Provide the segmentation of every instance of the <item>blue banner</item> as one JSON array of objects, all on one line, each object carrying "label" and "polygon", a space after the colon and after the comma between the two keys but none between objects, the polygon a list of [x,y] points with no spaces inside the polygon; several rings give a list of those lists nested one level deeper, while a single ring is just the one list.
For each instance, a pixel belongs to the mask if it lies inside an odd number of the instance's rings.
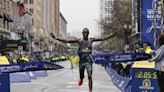
[{"label": "blue banner", "polygon": [[[112,67],[107,66],[106,70],[109,75],[110,76],[111,76],[113,83],[116,87],[125,92],[124,90],[125,90],[130,83],[130,79],[128,78],[123,77],[117,74],[116,71],[111,68]],[[127,91],[126,90],[126,92],[127,92]]]},{"label": "blue banner", "polygon": [[142,43],[147,42],[149,42],[153,48],[154,46],[154,41],[158,39],[156,38],[155,40],[154,37],[154,12],[155,8],[154,5],[155,3],[157,7],[156,8],[156,15],[155,13],[156,17],[155,15],[156,19],[156,27],[157,35],[156,33],[157,37],[158,37],[161,31],[161,7],[162,2],[159,0],[141,0],[141,12],[142,10],[141,15],[141,38],[142,42],[141,40]]},{"label": "blue banner", "polygon": [[54,64],[53,64],[46,62],[31,62],[27,63],[23,63],[17,64],[4,65],[0,65],[0,73],[7,73],[20,72],[31,71],[46,70],[54,70],[63,68],[64,67]]},{"label": "blue banner", "polygon": [[151,56],[151,55],[143,53],[126,53],[122,54],[101,54],[93,55],[93,60],[94,58],[95,63],[100,64],[107,64],[113,62],[124,62],[135,61],[146,60],[152,57]]},{"label": "blue banner", "polygon": [[0,92],[10,92],[10,81],[9,74],[7,73],[1,73],[0,76]]},{"label": "blue banner", "polygon": [[109,56],[112,54],[105,54],[101,53],[101,54],[92,55],[93,59],[93,61],[97,64],[108,64],[109,63],[108,59],[109,61]]}]

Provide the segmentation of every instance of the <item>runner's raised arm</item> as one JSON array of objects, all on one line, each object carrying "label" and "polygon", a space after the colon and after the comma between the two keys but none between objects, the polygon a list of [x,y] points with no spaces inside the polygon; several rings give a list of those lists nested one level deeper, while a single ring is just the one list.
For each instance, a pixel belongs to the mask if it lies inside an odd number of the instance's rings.
[{"label": "runner's raised arm", "polygon": [[53,38],[56,40],[66,43],[79,43],[79,40],[77,39],[72,40],[66,39],[68,40],[64,39],[63,39],[55,37],[53,33],[50,33],[50,34],[52,37]]},{"label": "runner's raised arm", "polygon": [[93,42],[98,41],[103,41],[107,40],[111,38],[117,34],[117,32],[113,33],[110,35],[106,37],[102,38],[92,38],[93,40]]}]

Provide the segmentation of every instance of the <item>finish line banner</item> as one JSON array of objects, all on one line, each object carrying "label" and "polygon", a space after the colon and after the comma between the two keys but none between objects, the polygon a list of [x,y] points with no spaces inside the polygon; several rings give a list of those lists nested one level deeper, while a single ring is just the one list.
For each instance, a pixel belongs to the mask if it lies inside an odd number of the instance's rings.
[{"label": "finish line banner", "polygon": [[111,62],[124,62],[135,61],[146,60],[152,57],[151,56],[151,55],[144,53],[127,53],[123,54],[116,54],[110,55],[109,60]]},{"label": "finish line banner", "polygon": [[94,59],[95,63],[100,64],[106,64],[114,62],[124,62],[135,61],[146,60],[152,57],[151,56],[151,55],[143,53],[126,53],[124,54],[107,54],[109,55],[105,54],[101,54],[93,55],[93,61]]},{"label": "finish line banner", "polygon": [[28,63],[15,64],[5,65],[0,65],[0,73],[10,73],[19,72],[32,71],[47,70],[54,70],[63,68],[64,67],[54,64],[53,64],[46,62],[30,62]]}]

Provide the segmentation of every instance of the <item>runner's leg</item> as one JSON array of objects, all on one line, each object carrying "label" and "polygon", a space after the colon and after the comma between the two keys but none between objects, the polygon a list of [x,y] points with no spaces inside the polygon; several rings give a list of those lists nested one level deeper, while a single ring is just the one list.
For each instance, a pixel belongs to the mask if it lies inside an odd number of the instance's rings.
[{"label": "runner's leg", "polygon": [[93,87],[92,79],[92,64],[88,63],[86,66],[87,71],[88,75],[89,85],[89,91],[92,92],[92,85]]},{"label": "runner's leg", "polygon": [[79,67],[80,79],[78,85],[81,86],[83,82],[84,76],[85,67],[84,63],[79,63]]}]

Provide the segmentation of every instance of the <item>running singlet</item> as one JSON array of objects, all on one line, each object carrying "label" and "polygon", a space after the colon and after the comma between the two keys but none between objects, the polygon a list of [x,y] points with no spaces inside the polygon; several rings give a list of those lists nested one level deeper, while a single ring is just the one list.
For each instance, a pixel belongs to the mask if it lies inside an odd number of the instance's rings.
[{"label": "running singlet", "polygon": [[79,43],[79,48],[78,52],[79,56],[79,62],[90,62],[91,61],[92,62],[91,56],[92,50],[92,39],[88,39],[87,41],[83,40],[82,39]]}]

